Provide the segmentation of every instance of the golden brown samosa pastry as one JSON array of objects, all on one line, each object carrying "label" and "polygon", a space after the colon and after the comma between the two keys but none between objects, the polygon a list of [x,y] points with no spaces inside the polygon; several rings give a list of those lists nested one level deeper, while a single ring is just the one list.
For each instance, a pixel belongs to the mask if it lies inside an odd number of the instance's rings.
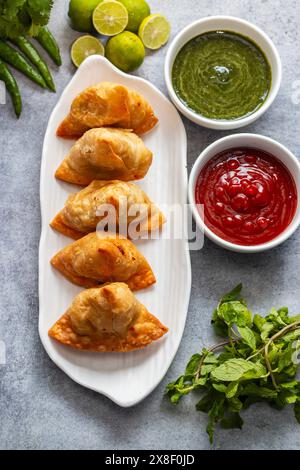
[{"label": "golden brown samosa pastry", "polygon": [[68,155],[63,161],[55,173],[56,178],[71,183],[86,186],[95,179],[104,180],[119,179],[125,181],[140,179],[145,176],[152,162],[152,152],[146,147],[141,139],[135,134],[127,130],[110,128],[97,128],[87,131],[73,146]]},{"label": "golden brown samosa pastry", "polygon": [[109,82],[103,82],[86,89],[82,92],[73,100],[69,114],[62,122],[57,130],[57,135],[66,138],[78,138],[89,129],[98,127],[109,126],[131,129],[138,134],[142,134],[152,129],[158,121],[151,106],[143,97],[133,90],[129,89],[125,86]]},{"label": "golden brown samosa pastry", "polygon": [[88,289],[78,294],[67,311],[52,327],[49,331],[49,336],[66,345],[77,349],[98,352],[126,352],[144,347],[163,336],[168,330],[158,319],[148,312],[144,305],[139,302],[126,284],[122,283],[113,283],[99,288]]},{"label": "golden brown samosa pastry", "polygon": [[152,269],[144,257],[130,240],[108,235],[101,235],[95,232],[89,234],[65,247],[56,254],[51,260],[51,264],[73,283],[87,288],[92,287],[96,287],[103,283],[120,281],[124,282],[133,290],[137,290],[145,288],[156,282]]},{"label": "golden brown samosa pastry", "polygon": [[139,186],[133,183],[116,180],[110,181],[94,181],[88,186],[77,193],[69,196],[63,209],[59,212],[51,223],[51,227],[67,236],[76,239],[80,238],[88,233],[96,231],[97,225],[105,216],[104,210],[100,212],[102,206],[104,209],[107,204],[112,205],[115,210],[116,218],[116,225],[115,229],[119,231],[119,222],[122,223],[122,218],[126,216],[127,222],[127,227],[123,227],[124,231],[123,235],[128,235],[128,226],[135,218],[134,214],[129,215],[131,209],[133,213],[134,207],[141,207],[141,213],[139,231],[141,235],[159,229],[165,221],[165,217]]}]

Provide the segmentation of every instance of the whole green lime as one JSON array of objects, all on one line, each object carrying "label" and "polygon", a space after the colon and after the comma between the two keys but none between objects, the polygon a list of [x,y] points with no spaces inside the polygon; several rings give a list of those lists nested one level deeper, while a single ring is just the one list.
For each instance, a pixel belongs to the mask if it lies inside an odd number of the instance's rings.
[{"label": "whole green lime", "polygon": [[133,32],[137,32],[142,21],[146,17],[150,14],[150,8],[148,4],[145,0],[118,0],[125,6],[128,12],[129,20],[126,29]]},{"label": "whole green lime", "polygon": [[92,17],[93,12],[97,5],[104,0],[70,0],[68,14],[71,21],[72,28],[78,31],[83,32],[93,32],[94,30],[93,26]]},{"label": "whole green lime", "polygon": [[136,70],[143,62],[145,55],[145,49],[143,44],[139,37],[135,34],[129,31],[125,31],[109,39],[106,45],[105,54],[109,61],[113,63],[117,67],[122,70],[126,72],[130,72]]}]

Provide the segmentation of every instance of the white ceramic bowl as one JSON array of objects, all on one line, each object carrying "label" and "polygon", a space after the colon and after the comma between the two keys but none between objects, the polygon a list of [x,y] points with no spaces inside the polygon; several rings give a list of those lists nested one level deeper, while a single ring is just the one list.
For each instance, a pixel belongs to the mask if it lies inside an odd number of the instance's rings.
[{"label": "white ceramic bowl", "polygon": [[[236,129],[250,124],[263,115],[273,102],[280,88],[282,74],[282,70],[280,57],[275,46],[269,37],[260,29],[249,22],[236,17],[224,16],[205,17],[192,23],[179,32],[170,45],[166,56],[164,72],[165,76],[165,80],[169,95],[176,107],[190,120],[202,126],[213,129],[222,130]],[[175,58],[180,50],[188,41],[197,36],[209,32],[218,30],[234,32],[250,38],[255,43],[261,48],[268,60],[272,70],[272,83],[270,92],[266,100],[260,108],[249,116],[233,120],[217,120],[204,117],[186,107],[178,97],[174,90],[172,82],[172,70]]]},{"label": "white ceramic bowl", "polygon": [[[300,223],[300,164],[296,157],[284,146],[272,139],[261,135],[244,133],[246,134],[237,134],[225,137],[218,140],[206,148],[199,156],[195,162],[190,175],[189,184],[189,200],[195,220],[199,228],[204,232],[206,236],[219,245],[227,249],[238,252],[247,253],[261,252],[272,248],[282,243],[292,235],[298,227]],[[247,147],[256,148],[269,153],[273,155],[287,167],[294,179],[298,196],[298,202],[296,212],[292,221],[285,230],[272,240],[262,244],[249,246],[236,244],[225,240],[218,236],[206,226],[197,209],[195,198],[195,189],[198,176],[203,167],[212,157],[221,152],[234,147]]]}]

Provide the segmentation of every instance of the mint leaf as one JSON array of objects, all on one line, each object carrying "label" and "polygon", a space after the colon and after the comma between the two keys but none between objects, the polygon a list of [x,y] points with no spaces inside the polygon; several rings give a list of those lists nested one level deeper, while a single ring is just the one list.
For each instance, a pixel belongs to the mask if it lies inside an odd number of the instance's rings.
[{"label": "mint leaf", "polygon": [[169,397],[171,401],[173,404],[177,404],[182,396],[187,394],[191,392],[194,388],[194,384],[189,383],[185,383],[185,376],[180,376],[176,381],[168,384],[166,388],[166,393]]},{"label": "mint leaf", "polygon": [[215,309],[213,312],[211,323],[213,326],[215,333],[219,336],[223,337],[227,337],[228,333],[228,328],[224,321],[219,318],[218,313],[218,309]]},{"label": "mint leaf", "polygon": [[249,380],[261,378],[265,377],[267,374],[267,370],[263,364],[259,362],[252,363],[253,367],[254,366],[251,370],[245,372],[245,373],[242,378],[242,380]]},{"label": "mint leaf", "polygon": [[295,388],[299,388],[299,392],[300,390],[300,382],[295,380],[296,381],[292,381],[280,384],[280,387],[286,389]]},{"label": "mint leaf", "polygon": [[215,356],[213,352],[208,352],[205,356],[205,357],[203,361],[204,364],[214,364],[218,363],[218,359],[217,356]]},{"label": "mint leaf", "polygon": [[281,402],[285,404],[293,404],[297,402],[298,400],[298,394],[295,393],[295,392],[288,390],[283,391],[279,392],[278,397]]},{"label": "mint leaf", "polygon": [[178,391],[175,390],[169,393],[169,395],[170,399],[173,404],[178,404],[179,401],[182,396],[182,394]]},{"label": "mint leaf", "polygon": [[282,307],[278,309],[278,313],[286,325],[287,324],[289,323],[289,317],[288,315],[289,311],[287,307]]},{"label": "mint leaf", "polygon": [[233,289],[222,297],[220,304],[224,303],[229,301],[236,300],[241,292],[243,286],[242,283],[240,283]]},{"label": "mint leaf", "polygon": [[223,321],[219,320],[213,321],[212,319],[212,324],[216,335],[224,338],[228,336],[228,328],[226,324]]},{"label": "mint leaf", "polygon": [[201,368],[201,375],[204,376],[205,376],[213,371],[216,367],[216,365],[214,364],[203,364]]},{"label": "mint leaf", "polygon": [[240,413],[228,413],[228,415],[223,418],[220,423],[221,427],[224,429],[231,429],[235,428],[242,429],[243,423],[243,421],[239,414]]},{"label": "mint leaf", "polygon": [[232,397],[234,398],[228,399],[229,410],[233,412],[238,412],[242,410],[243,406],[243,402],[236,397]]},{"label": "mint leaf", "polygon": [[289,343],[289,344],[285,351],[280,354],[278,364],[277,371],[279,372],[283,371],[286,367],[289,367],[292,361],[292,356],[293,352],[292,343]]},{"label": "mint leaf", "polygon": [[253,363],[240,358],[231,359],[222,364],[212,371],[211,376],[214,379],[222,381],[231,381],[229,382],[240,380],[243,378],[247,379],[258,378],[266,374],[266,369],[259,363]]},{"label": "mint leaf", "polygon": [[194,354],[190,359],[186,367],[185,374],[185,376],[194,376],[194,375],[196,372],[199,365],[200,360],[202,356],[203,355],[198,354]]},{"label": "mint leaf", "polygon": [[288,342],[297,340],[300,336],[300,328],[298,329],[297,329],[288,333],[280,338],[284,341]]},{"label": "mint leaf", "polygon": [[223,418],[224,412],[224,399],[220,398],[219,400],[214,401],[214,402],[211,409],[209,410],[208,414],[210,419],[206,429],[207,434],[209,435],[209,439],[211,444],[213,443],[215,428],[216,425],[218,421],[219,421]]},{"label": "mint leaf", "polygon": [[253,332],[249,327],[245,326],[238,326],[237,329],[243,340],[252,350],[255,350],[256,348],[256,341],[255,336]]},{"label": "mint leaf", "polygon": [[201,387],[205,385],[207,381],[207,378],[205,377],[201,377],[201,378],[194,380],[193,385],[194,383],[194,388],[196,389]]},{"label": "mint leaf", "polygon": [[260,397],[268,399],[272,399],[277,397],[278,393],[274,389],[270,389],[266,387],[261,387],[257,385],[254,383],[250,383],[245,385],[240,393],[241,395],[252,396]]},{"label": "mint leaf", "polygon": [[239,326],[244,326],[251,325],[252,321],[251,314],[245,305],[238,301],[229,301],[231,302],[224,303],[219,307],[218,312],[219,317],[223,319],[225,323],[229,326],[236,324]]},{"label": "mint leaf", "polygon": [[227,361],[236,357],[236,353],[235,351],[230,352],[228,351],[222,353],[218,356],[218,360],[219,364],[221,364]]},{"label": "mint leaf", "polygon": [[280,327],[284,327],[287,324],[285,320],[286,320],[286,311],[283,309],[280,310],[280,314],[275,308],[272,308],[270,312],[267,316],[266,318],[267,322],[270,322]]},{"label": "mint leaf", "polygon": [[209,392],[201,398],[201,399],[196,405],[196,410],[199,411],[203,412],[208,413],[211,408],[212,408],[215,398],[214,394],[213,394]]},{"label": "mint leaf", "polygon": [[212,385],[214,389],[222,393],[226,393],[227,388],[225,384],[219,383],[213,383]]},{"label": "mint leaf", "polygon": [[266,319],[263,317],[257,314],[255,314],[253,318],[253,323],[255,327],[256,327],[259,332],[262,332],[263,330],[263,326],[266,322]]},{"label": "mint leaf", "polygon": [[239,388],[239,383],[237,380],[236,382],[232,382],[228,384],[226,391],[226,398],[233,398],[236,394]]},{"label": "mint leaf", "polygon": [[262,327],[261,338],[264,341],[268,338],[270,333],[273,329],[274,327],[273,323],[267,322],[266,321]]},{"label": "mint leaf", "polygon": [[239,380],[243,376],[245,372],[252,369],[252,363],[248,362],[243,359],[237,359],[231,359],[222,364],[214,370],[211,375],[214,379],[222,381],[230,381],[230,382]]}]

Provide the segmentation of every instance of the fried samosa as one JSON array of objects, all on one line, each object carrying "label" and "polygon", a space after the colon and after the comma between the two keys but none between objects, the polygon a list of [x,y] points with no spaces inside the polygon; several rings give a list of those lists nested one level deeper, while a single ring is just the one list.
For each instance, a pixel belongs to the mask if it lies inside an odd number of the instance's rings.
[{"label": "fried samosa", "polygon": [[128,232],[128,228],[135,218],[133,208],[137,209],[141,208],[139,229],[140,235],[153,231],[161,227],[165,221],[165,217],[160,211],[151,201],[142,189],[136,184],[117,180],[107,181],[95,181],[88,186],[77,193],[69,196],[64,207],[56,216],[50,224],[52,228],[74,239],[78,239],[90,232],[96,231],[98,223],[103,222],[106,215],[105,210],[107,205],[111,205],[114,210],[115,217],[113,221],[115,224],[114,231],[123,230],[122,235],[137,239]]},{"label": "fried samosa", "polygon": [[135,134],[127,130],[110,128],[96,128],[86,132],[74,145],[55,173],[56,178],[74,184],[86,186],[95,179],[104,180],[119,179],[125,181],[140,179],[145,176],[152,162],[152,152],[146,147],[141,139]]},{"label": "fried samosa", "polygon": [[126,352],[142,348],[163,336],[168,330],[158,319],[148,312],[144,305],[139,302],[126,284],[122,283],[114,283],[98,288],[88,289],[78,294],[67,311],[52,327],[49,331],[49,336],[66,345],[77,349],[98,352]]},{"label": "fried samosa", "polygon": [[56,254],[51,260],[51,264],[73,283],[87,288],[92,287],[96,287],[103,283],[120,281],[124,282],[133,290],[137,290],[145,288],[156,282],[152,269],[144,257],[130,240],[113,236],[99,234],[95,232],[89,234],[65,247]]},{"label": "fried samosa", "polygon": [[152,129],[158,121],[151,106],[143,97],[133,90],[129,89],[125,86],[109,82],[103,82],[86,89],[77,96],[72,103],[70,111],[68,115],[59,126],[57,130],[57,135],[66,138],[77,138],[83,135],[88,129],[106,126],[115,127],[119,127],[132,130],[138,134],[142,134]]}]

